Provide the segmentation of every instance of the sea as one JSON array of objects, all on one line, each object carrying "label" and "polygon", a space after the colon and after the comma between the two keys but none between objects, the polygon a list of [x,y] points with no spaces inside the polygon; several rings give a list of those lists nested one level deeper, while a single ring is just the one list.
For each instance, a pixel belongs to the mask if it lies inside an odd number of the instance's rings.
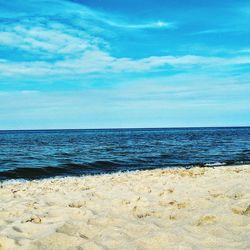
[{"label": "sea", "polygon": [[196,166],[204,167],[205,166],[211,167],[250,164],[250,127],[220,127],[218,128],[168,128],[146,129],[96,129],[74,130],[36,130],[14,131],[0,131],[0,181],[13,180],[28,180],[46,178],[61,176],[73,176],[102,174],[126,171],[151,169],[160,168],[190,168]]}]

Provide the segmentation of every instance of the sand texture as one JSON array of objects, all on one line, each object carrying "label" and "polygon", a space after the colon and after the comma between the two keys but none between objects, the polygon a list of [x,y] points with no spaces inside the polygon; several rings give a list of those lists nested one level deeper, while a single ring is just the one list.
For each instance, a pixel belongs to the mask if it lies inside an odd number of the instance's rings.
[{"label": "sand texture", "polygon": [[0,189],[0,249],[23,249],[27,250],[34,249],[117,249],[171,249],[250,249],[250,166],[240,166],[236,167],[196,168],[188,170],[154,170],[108,175],[80,177],[59,178],[12,184],[3,184]]}]

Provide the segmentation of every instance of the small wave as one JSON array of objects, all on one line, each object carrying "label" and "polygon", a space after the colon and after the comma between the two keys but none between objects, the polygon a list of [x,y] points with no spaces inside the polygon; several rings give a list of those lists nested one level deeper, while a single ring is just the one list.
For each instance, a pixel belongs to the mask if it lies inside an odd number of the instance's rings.
[{"label": "small wave", "polygon": [[49,177],[61,176],[70,175],[93,174],[104,173],[108,173],[117,171],[123,165],[110,161],[95,161],[95,162],[79,164],[77,163],[69,163],[58,166],[51,166],[40,168],[35,168],[25,167],[8,170],[1,172],[0,180],[13,179],[39,179]]},{"label": "small wave", "polygon": [[244,149],[246,150],[242,150],[242,153],[250,153],[250,150],[248,149]]},{"label": "small wave", "polygon": [[100,170],[106,170],[104,171],[111,169],[113,170],[114,168],[119,167],[122,165],[120,164],[115,162],[109,161],[93,161],[95,162],[85,163],[79,163],[81,164],[75,163],[67,163],[62,165],[64,168],[69,170],[76,169],[81,170],[79,169],[89,170],[93,169]]},{"label": "small wave", "polygon": [[116,167],[120,165],[120,164],[115,162],[109,161],[96,161],[92,163],[90,163],[91,166],[98,167],[105,167],[109,166],[110,167]]},{"label": "small wave", "polygon": [[76,155],[74,153],[62,152],[58,152],[54,154],[54,156],[59,157],[70,157]]},{"label": "small wave", "polygon": [[250,159],[246,158],[248,159],[243,158],[241,159],[233,160],[229,160],[225,161],[225,165],[243,165],[250,164]]},{"label": "small wave", "polygon": [[37,179],[42,178],[53,175],[61,174],[65,172],[65,169],[56,167],[51,167],[35,168],[21,167],[23,168],[18,168],[1,172],[1,175],[0,180],[11,179]]},{"label": "small wave", "polygon": [[205,163],[205,166],[211,167],[216,166],[224,166],[227,164],[224,162],[217,162],[213,163]]},{"label": "small wave", "polygon": [[162,160],[152,162],[147,158],[143,157],[136,159],[131,159],[127,161],[116,161],[101,160],[90,162],[77,163],[73,162],[67,162],[63,164],[59,164],[58,166],[32,167],[19,167],[14,169],[10,169],[0,172],[0,181],[3,181],[13,179],[24,179],[28,180],[48,178],[53,177],[88,175],[99,174],[112,173],[120,171],[128,171],[159,168],[190,168],[199,166],[200,167],[230,166],[231,165],[243,165],[250,164],[250,159],[245,159],[231,160],[220,162],[191,162],[186,164],[182,163],[167,161],[163,158],[159,158]]}]

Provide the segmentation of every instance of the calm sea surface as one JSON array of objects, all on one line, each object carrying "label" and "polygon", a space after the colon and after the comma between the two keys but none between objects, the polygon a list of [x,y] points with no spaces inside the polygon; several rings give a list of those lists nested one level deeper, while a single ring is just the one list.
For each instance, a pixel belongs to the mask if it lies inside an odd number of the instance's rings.
[{"label": "calm sea surface", "polygon": [[246,164],[250,164],[250,127],[243,127],[239,128],[198,128],[164,129],[121,129],[99,130],[61,130],[19,131],[0,131],[0,180],[15,179],[23,178],[26,179],[33,179],[57,176],[108,173],[118,171],[159,168],[166,167],[189,167],[197,165],[206,165],[210,166],[217,165]]}]

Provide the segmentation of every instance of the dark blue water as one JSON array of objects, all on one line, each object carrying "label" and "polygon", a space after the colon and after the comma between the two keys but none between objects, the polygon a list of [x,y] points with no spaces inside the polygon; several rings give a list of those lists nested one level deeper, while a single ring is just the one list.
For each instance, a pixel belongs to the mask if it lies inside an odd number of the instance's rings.
[{"label": "dark blue water", "polygon": [[183,167],[213,165],[250,164],[250,127],[243,127],[241,128],[192,128],[170,129],[140,129],[94,130],[61,130],[39,131],[0,131],[0,180],[15,179],[21,178],[28,179],[33,179],[57,176],[108,173],[118,171],[159,168],[166,167]]}]

